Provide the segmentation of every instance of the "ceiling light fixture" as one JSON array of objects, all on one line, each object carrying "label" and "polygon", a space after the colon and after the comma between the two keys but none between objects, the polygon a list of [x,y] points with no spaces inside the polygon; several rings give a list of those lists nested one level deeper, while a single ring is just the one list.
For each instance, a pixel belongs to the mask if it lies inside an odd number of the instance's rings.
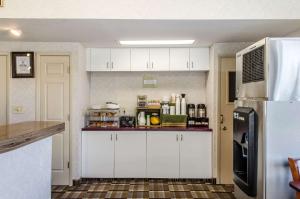
[{"label": "ceiling light fixture", "polygon": [[126,41],[124,40],[119,42],[121,43],[119,44],[124,45],[182,45],[193,44],[195,40],[138,40]]},{"label": "ceiling light fixture", "polygon": [[20,37],[22,35],[22,31],[17,29],[10,29],[10,33],[15,36],[18,37]]}]

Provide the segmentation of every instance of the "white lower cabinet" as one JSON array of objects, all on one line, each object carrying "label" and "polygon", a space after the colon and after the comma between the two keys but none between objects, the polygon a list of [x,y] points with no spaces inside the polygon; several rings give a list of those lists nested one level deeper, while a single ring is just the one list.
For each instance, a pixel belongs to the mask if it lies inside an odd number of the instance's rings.
[{"label": "white lower cabinet", "polygon": [[212,178],[212,132],[196,132],[188,131],[184,132],[174,131],[153,131],[149,132],[143,131],[122,131],[118,132],[106,131],[86,131],[82,133],[82,177],[89,178],[110,178],[114,177],[119,178],[206,178]]},{"label": "white lower cabinet", "polygon": [[116,132],[115,151],[115,177],[120,178],[146,178],[146,132],[130,131],[126,132],[122,131],[123,132]]},{"label": "white lower cabinet", "polygon": [[110,178],[114,177],[114,141],[113,136],[114,138],[114,132],[107,132],[87,131],[82,133],[82,177],[91,178]]},{"label": "white lower cabinet", "polygon": [[155,131],[153,132],[147,132],[147,176],[150,178],[179,178],[179,141],[178,136],[179,138],[178,132]]},{"label": "white lower cabinet", "polygon": [[212,132],[181,132],[180,135],[180,178],[212,178]]}]

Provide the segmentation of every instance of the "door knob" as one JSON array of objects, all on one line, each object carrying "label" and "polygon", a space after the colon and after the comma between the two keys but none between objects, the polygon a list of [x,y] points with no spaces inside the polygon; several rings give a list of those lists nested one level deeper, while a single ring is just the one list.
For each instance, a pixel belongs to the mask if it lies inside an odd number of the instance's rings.
[{"label": "door knob", "polygon": [[228,130],[227,129],[227,127],[225,126],[221,129],[224,131]]}]

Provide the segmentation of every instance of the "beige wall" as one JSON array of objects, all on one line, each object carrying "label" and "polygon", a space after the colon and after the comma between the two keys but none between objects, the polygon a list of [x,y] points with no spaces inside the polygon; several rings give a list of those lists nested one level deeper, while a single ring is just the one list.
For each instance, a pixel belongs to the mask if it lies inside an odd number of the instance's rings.
[{"label": "beige wall", "polygon": [[253,0],[249,1],[233,0],[145,0],[70,0],[53,0],[49,1],[41,0],[28,0],[24,1],[18,0],[6,0],[4,8],[0,8],[0,18],[86,18],[109,19],[295,19],[300,17],[300,2],[296,0],[290,0],[286,1],[280,0]]},{"label": "beige wall", "polygon": [[[71,56],[71,76],[70,80],[71,82],[70,86],[71,100],[70,106],[71,116],[71,158],[71,174],[73,179],[78,179],[81,175],[81,129],[84,124],[84,114],[89,102],[89,76],[85,69],[85,51],[81,44],[77,43],[58,43],[36,42],[0,42],[0,52],[9,53],[12,51],[33,51],[36,53],[69,53]],[[12,79],[10,76],[9,81],[9,96],[8,119],[10,123],[33,120],[37,119],[36,118],[36,79]],[[12,111],[12,106],[23,106],[24,110],[24,114],[14,114]]]},{"label": "beige wall", "polygon": [[250,45],[251,43],[241,42],[243,43],[217,43],[213,45],[210,49],[210,71],[208,76],[207,85],[207,99],[206,99],[208,107],[208,114],[210,118],[210,126],[213,130],[213,168],[213,173],[214,177],[218,177],[219,171],[218,172],[219,156],[219,135],[218,137],[219,131],[219,61],[220,57],[235,57],[235,54],[240,50]]},{"label": "beige wall", "polygon": [[[147,95],[149,99],[161,99],[165,96],[169,96],[173,93],[179,93],[177,94],[185,93],[186,97],[187,103],[206,103],[206,84],[207,72],[155,72],[149,73],[145,72],[132,72],[100,73],[96,72],[91,74],[91,87],[90,96],[91,104],[97,104],[101,105],[108,101],[116,102],[120,104],[121,107],[125,109],[128,114],[134,115],[137,104],[137,95]],[[143,88],[143,79],[144,73],[151,76],[158,81],[157,88]]]},{"label": "beige wall", "polygon": [[300,29],[296,31],[288,34],[288,35],[285,36],[288,37],[300,37]]}]

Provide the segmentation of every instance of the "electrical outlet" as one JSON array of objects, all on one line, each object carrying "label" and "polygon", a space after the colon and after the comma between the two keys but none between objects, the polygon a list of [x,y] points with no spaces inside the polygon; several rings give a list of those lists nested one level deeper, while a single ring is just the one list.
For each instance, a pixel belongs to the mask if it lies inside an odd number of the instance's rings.
[{"label": "electrical outlet", "polygon": [[13,113],[17,114],[21,114],[24,113],[24,110],[23,106],[14,106],[13,109]]}]

